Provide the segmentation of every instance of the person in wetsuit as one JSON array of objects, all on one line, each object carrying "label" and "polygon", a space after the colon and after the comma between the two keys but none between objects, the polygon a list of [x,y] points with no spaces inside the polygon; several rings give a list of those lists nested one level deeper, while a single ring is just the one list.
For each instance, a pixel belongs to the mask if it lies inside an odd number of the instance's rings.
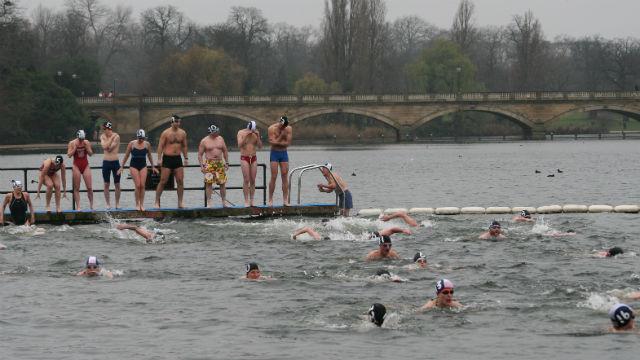
[{"label": "person in wetsuit", "polygon": [[[4,211],[8,204],[13,223],[16,225],[30,225],[35,223],[34,211],[32,203],[28,193],[22,191],[23,187],[22,182],[18,180],[11,180],[13,191],[5,196],[2,206],[2,210],[0,213],[0,224],[4,224]],[[30,217],[27,216],[27,209],[29,211]]]}]

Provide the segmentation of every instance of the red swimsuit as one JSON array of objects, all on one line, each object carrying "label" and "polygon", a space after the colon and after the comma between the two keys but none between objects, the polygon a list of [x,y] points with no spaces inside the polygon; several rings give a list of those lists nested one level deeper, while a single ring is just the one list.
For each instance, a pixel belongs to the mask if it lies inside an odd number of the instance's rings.
[{"label": "red swimsuit", "polygon": [[84,141],[82,141],[82,146],[77,146],[74,154],[73,155],[74,160],[73,163],[79,170],[81,174],[83,174],[88,165],[88,160],[86,152],[86,146],[84,145]]}]

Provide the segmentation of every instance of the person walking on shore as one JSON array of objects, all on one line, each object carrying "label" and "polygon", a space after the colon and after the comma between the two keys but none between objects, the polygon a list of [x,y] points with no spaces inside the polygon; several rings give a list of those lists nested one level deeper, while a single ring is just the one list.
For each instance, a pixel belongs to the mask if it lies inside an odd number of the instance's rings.
[{"label": "person walking on shore", "polygon": [[119,155],[120,135],[112,131],[113,126],[111,122],[106,122],[103,126],[104,132],[100,136],[101,145],[104,151],[104,155],[102,167],[102,172],[104,183],[104,195],[107,208],[111,209],[110,196],[110,180],[111,174],[113,174],[115,189],[115,208],[118,209],[119,205],[121,191],[120,184],[120,171]]},{"label": "person walking on shore", "polygon": [[[157,166],[161,167],[160,180],[156,190],[155,207],[160,209],[160,199],[165,186],[171,173],[173,172],[176,180],[177,187],[178,207],[184,208],[183,198],[184,188],[184,170],[183,166],[188,165],[187,133],[182,129],[180,129],[181,119],[178,115],[171,116],[171,126],[162,132],[158,147],[158,162]],[[181,152],[184,156],[184,165],[181,157]]]},{"label": "person walking on shore", "polygon": [[271,145],[270,158],[270,165],[271,175],[269,185],[269,192],[268,205],[273,207],[273,196],[275,189],[277,175],[279,169],[281,176],[284,206],[289,206],[289,186],[288,181],[289,161],[287,149],[292,140],[292,129],[289,125],[287,116],[282,116],[277,123],[271,125],[268,129],[268,138]]},{"label": "person walking on shore", "polygon": [[75,204],[75,210],[81,210],[80,203],[80,184],[81,176],[84,181],[91,210],[94,210],[93,202],[92,179],[91,171],[88,160],[88,157],[93,155],[91,144],[86,138],[85,130],[77,130],[77,138],[69,142],[67,156],[74,159],[72,172],[73,196]]},{"label": "person walking on shore", "polygon": [[[40,199],[40,192],[43,185],[46,185],[46,202],[45,209],[47,212],[51,212],[50,205],[53,190],[55,189],[55,196],[56,212],[61,212],[61,188],[62,190],[62,198],[66,198],[66,167],[64,163],[64,159],[62,155],[58,155],[53,159],[48,159],[44,160],[40,168],[40,171],[36,199]],[[60,170],[60,175],[56,174]]]},{"label": "person walking on shore", "polygon": [[[139,129],[136,134],[137,140],[130,141],[126,150],[122,165],[118,171],[118,176],[120,176],[125,164],[131,154],[131,161],[129,165],[129,169],[135,186],[135,208],[140,211],[145,211],[144,207],[145,187],[147,175],[147,164],[146,159],[149,158],[149,164],[153,165],[151,144],[146,139],[146,134],[143,129]],[[152,166],[152,170],[154,173],[158,173],[158,169]]]},{"label": "person walking on shore", "polygon": [[216,184],[220,186],[220,195],[222,199],[222,206],[226,208],[226,183],[227,179],[226,172],[228,169],[228,150],[223,137],[219,134],[220,130],[217,126],[212,124],[208,129],[209,135],[203,138],[199,144],[198,153],[198,159],[201,169],[201,171],[204,175],[205,187],[205,191],[207,202],[207,207],[212,207],[212,201],[213,185]]},{"label": "person walking on shore", "polygon": [[255,182],[257,171],[257,158],[256,151],[263,147],[260,134],[257,128],[255,121],[250,121],[247,125],[247,127],[238,131],[237,136],[237,142],[240,153],[240,161],[243,178],[243,190],[245,206],[254,206]]}]

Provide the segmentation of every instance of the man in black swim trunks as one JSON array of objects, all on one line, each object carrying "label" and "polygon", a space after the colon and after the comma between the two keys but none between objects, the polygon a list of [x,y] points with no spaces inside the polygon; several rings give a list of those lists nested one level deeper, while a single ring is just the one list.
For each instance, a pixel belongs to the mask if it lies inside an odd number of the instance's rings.
[{"label": "man in black swim trunks", "polygon": [[[35,223],[34,211],[32,203],[28,193],[22,191],[22,183],[18,180],[11,180],[13,191],[5,196],[2,206],[2,210],[0,213],[0,224],[4,224],[4,210],[8,204],[9,208],[14,225],[30,225]],[[27,207],[29,210],[30,218],[27,217]]]},{"label": "man in black swim trunks", "polygon": [[181,152],[184,157],[184,165],[188,165],[187,133],[182,129],[180,129],[181,119],[178,115],[171,116],[171,127],[163,131],[160,137],[158,148],[158,162],[157,167],[161,167],[161,177],[156,190],[155,208],[160,208],[160,197],[171,173],[173,172],[175,177],[177,187],[178,207],[184,208],[183,198],[184,186],[184,174],[183,161],[181,157]]}]

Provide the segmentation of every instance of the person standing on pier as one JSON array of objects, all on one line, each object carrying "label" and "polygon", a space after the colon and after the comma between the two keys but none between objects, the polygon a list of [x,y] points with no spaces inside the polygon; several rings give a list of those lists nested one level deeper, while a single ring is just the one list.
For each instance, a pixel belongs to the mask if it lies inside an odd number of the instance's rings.
[{"label": "person standing on pier", "polygon": [[[56,212],[61,212],[61,187],[62,189],[62,198],[66,198],[66,167],[64,164],[62,155],[58,155],[53,159],[46,159],[40,167],[40,172],[36,196],[36,200],[40,198],[40,191],[43,185],[46,185],[46,201],[45,210],[50,213],[50,204],[53,190],[55,189],[55,194]],[[60,170],[60,176],[56,173]]]},{"label": "person standing on pier", "polygon": [[268,205],[273,207],[273,196],[275,189],[277,175],[279,169],[281,176],[284,206],[289,206],[289,186],[288,181],[289,161],[287,149],[292,140],[292,129],[289,125],[287,116],[282,116],[278,122],[268,127],[268,138],[271,145],[270,158],[270,165],[271,175],[269,185],[269,192]]},{"label": "person standing on pier", "polygon": [[[181,118],[177,115],[171,116],[171,126],[162,132],[158,147],[158,162],[157,167],[161,167],[161,176],[156,191],[155,207],[160,209],[160,199],[165,186],[172,171],[175,177],[177,187],[178,207],[184,208],[183,198],[184,188],[184,166],[188,164],[187,134],[184,130],[180,128],[181,122]],[[184,165],[181,156],[181,152],[184,156]]]},{"label": "person standing on pier", "polygon": [[113,126],[111,122],[106,122],[103,126],[104,132],[100,136],[101,145],[104,151],[104,155],[102,167],[102,172],[104,183],[104,195],[107,208],[111,209],[110,196],[110,176],[113,174],[115,189],[115,208],[118,209],[119,205],[121,191],[120,184],[120,174],[118,170],[120,169],[119,156],[120,135],[112,131]]},{"label": "person standing on pier", "polygon": [[250,121],[247,125],[247,127],[238,131],[237,136],[237,143],[240,150],[240,161],[243,178],[243,190],[245,206],[254,206],[255,182],[257,171],[257,158],[256,151],[263,147],[260,134],[255,121]]},{"label": "person standing on pier", "polygon": [[227,179],[226,172],[229,166],[228,155],[228,149],[218,127],[212,124],[208,129],[209,135],[203,138],[199,144],[198,153],[198,160],[201,168],[201,172],[205,175],[204,179],[205,183],[205,190],[207,202],[207,207],[211,207],[213,203],[212,201],[213,185],[216,184],[220,186],[220,195],[222,199],[222,206],[226,208],[226,183]]},{"label": "person standing on pier", "polygon": [[348,217],[351,209],[353,208],[353,203],[352,196],[347,184],[336,172],[332,172],[332,166],[329,162],[319,169],[327,181],[327,184],[317,183],[318,190],[321,192],[325,192],[329,193],[335,191],[338,195],[339,206],[341,215]]},{"label": "person standing on pier", "polygon": [[84,181],[91,210],[94,210],[93,202],[92,179],[91,171],[88,160],[88,157],[93,155],[91,144],[86,138],[85,130],[77,130],[77,138],[69,142],[67,155],[69,158],[73,157],[73,176],[72,180],[73,188],[73,194],[75,205],[75,210],[81,210],[80,203],[80,181],[82,176]]},{"label": "person standing on pier", "polygon": [[147,163],[146,158],[148,158],[154,173],[158,173],[157,168],[153,167],[153,162],[151,145],[146,139],[146,134],[143,129],[139,129],[136,134],[137,140],[130,141],[126,150],[122,165],[118,171],[118,176],[120,176],[125,164],[131,154],[131,161],[129,165],[129,169],[135,186],[135,208],[139,211],[145,211],[144,204],[146,177],[147,179]]}]

